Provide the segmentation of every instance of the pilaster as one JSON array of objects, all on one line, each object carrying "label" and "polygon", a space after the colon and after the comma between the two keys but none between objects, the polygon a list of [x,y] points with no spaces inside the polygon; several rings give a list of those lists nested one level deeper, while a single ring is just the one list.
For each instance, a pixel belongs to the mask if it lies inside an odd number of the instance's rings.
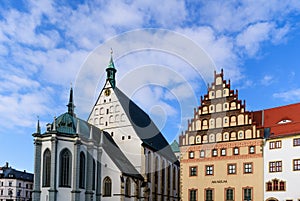
[{"label": "pilaster", "polygon": [[55,134],[54,134],[51,139],[51,176],[50,183],[49,196],[49,201],[56,201],[56,197],[57,191],[56,187],[57,181],[57,144],[58,142]]},{"label": "pilaster", "polygon": [[93,192],[92,188],[93,184],[93,154],[93,147],[92,145],[88,145],[87,150],[87,175],[86,188],[85,197],[85,201],[92,201],[93,199]]},{"label": "pilaster", "polygon": [[34,158],[34,187],[32,193],[33,198],[31,199],[34,201],[40,201],[41,187],[41,154],[42,156],[41,149],[42,144],[41,141],[39,139],[35,139],[34,142],[35,149]]},{"label": "pilaster", "polygon": [[80,173],[79,174],[80,157],[80,147],[81,143],[80,140],[77,139],[74,144],[74,153],[73,168],[73,172],[72,170],[73,176],[72,175],[73,181],[73,188],[71,192],[72,194],[72,201],[79,201],[80,199],[79,181],[79,177]]},{"label": "pilaster", "polygon": [[102,151],[102,147],[100,147],[99,149],[98,147],[97,154],[97,173],[96,190],[96,201],[101,201],[101,192],[102,184],[101,169],[102,171],[101,166]]}]

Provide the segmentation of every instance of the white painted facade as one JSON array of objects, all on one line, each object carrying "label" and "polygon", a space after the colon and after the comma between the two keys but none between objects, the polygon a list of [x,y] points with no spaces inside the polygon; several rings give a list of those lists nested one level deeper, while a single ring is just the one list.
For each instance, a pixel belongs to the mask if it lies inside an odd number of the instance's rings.
[{"label": "white painted facade", "polygon": [[[6,176],[5,177],[3,173],[10,170],[7,170],[12,168],[7,165],[7,167],[0,168],[0,175],[1,173],[0,182],[0,201],[18,200],[27,201],[31,201],[32,197],[33,181],[31,176],[31,180],[27,180],[27,177],[28,173],[19,171],[18,170],[14,170]],[[14,175],[15,171],[20,172]],[[19,177],[22,174],[23,179]]]},{"label": "white painted facade", "polygon": [[[286,136],[269,139],[265,140],[264,153],[264,181],[265,185],[264,192],[264,201],[300,201],[300,192],[299,188],[300,184],[300,170],[296,171],[293,170],[293,159],[300,159],[300,146],[294,146],[292,141],[296,138],[300,138],[300,134],[296,135]],[[270,172],[270,163],[275,161],[281,161],[282,165],[282,170],[278,172]],[[277,145],[281,144],[281,148],[270,148],[270,143],[277,144]],[[278,190],[274,190],[274,180],[278,180]],[[285,183],[285,190],[280,190],[280,185],[279,187],[281,181]],[[272,190],[268,189],[267,183],[272,182]]]},{"label": "white painted facade", "polygon": [[[108,80],[100,93],[97,101],[88,119],[88,122],[93,125],[110,133],[115,142],[116,142],[122,151],[140,174],[144,176],[150,193],[145,194],[144,197],[149,197],[150,200],[153,200],[153,194],[159,194],[157,198],[167,200],[168,199],[179,200],[179,166],[174,164],[175,161],[171,161],[167,159],[162,155],[150,148],[143,146],[143,140],[139,137],[134,128],[133,122],[128,118],[130,118],[126,113],[112,87]],[[153,158],[153,156],[157,158],[159,164],[155,170],[154,165],[155,164],[152,160],[151,168],[147,164],[149,151]],[[158,171],[158,177],[161,178],[157,185],[158,192],[155,192],[155,185],[153,184],[155,171],[156,171]],[[171,168],[170,175],[170,181],[166,173],[164,178],[162,178],[162,169]],[[151,172],[151,181],[148,181],[146,176],[148,172]],[[161,193],[165,197],[161,198]],[[162,188],[163,184],[167,187]],[[161,166],[163,162],[165,166]]]}]

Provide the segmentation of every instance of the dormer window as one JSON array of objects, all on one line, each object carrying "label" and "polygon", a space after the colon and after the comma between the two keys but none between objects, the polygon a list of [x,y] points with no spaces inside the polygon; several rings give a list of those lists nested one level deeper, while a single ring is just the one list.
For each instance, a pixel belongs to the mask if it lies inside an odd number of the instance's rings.
[{"label": "dormer window", "polygon": [[280,121],[276,124],[283,124],[292,122],[293,121],[288,119],[284,119]]}]

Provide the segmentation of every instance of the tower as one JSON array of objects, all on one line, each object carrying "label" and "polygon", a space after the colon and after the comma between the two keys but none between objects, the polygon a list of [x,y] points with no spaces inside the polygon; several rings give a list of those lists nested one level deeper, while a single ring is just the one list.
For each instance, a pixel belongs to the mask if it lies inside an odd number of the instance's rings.
[{"label": "tower", "polygon": [[113,54],[113,52],[111,49],[111,57],[107,68],[106,69],[107,75],[107,79],[105,80],[109,81],[113,89],[114,87],[115,89],[116,84],[115,75],[117,70],[116,69],[114,65],[112,54]]}]

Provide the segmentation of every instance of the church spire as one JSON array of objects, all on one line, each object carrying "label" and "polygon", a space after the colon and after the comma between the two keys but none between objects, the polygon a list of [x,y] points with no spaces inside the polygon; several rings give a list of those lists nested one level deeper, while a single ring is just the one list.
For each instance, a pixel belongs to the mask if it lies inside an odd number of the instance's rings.
[{"label": "church spire", "polygon": [[36,132],[37,134],[41,134],[41,130],[40,125],[39,118],[38,116],[37,128]]},{"label": "church spire", "polygon": [[75,106],[73,100],[73,90],[71,85],[70,93],[69,102],[67,106],[68,108],[68,113],[72,115],[73,117],[74,115],[74,110]]},{"label": "church spire", "polygon": [[113,89],[114,88],[115,88],[116,85],[115,74],[117,70],[115,68],[112,55],[113,54],[113,50],[111,48],[111,57],[107,68],[106,69],[107,75],[107,79],[110,83]]}]

